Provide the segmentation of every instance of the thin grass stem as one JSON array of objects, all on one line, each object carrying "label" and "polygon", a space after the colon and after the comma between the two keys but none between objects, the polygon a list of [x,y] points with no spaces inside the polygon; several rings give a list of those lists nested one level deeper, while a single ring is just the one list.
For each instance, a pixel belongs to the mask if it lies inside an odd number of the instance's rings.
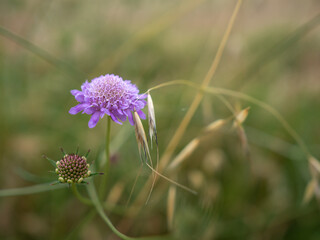
[{"label": "thin grass stem", "polygon": [[[159,170],[161,170],[167,165],[171,158],[186,129],[195,113],[200,103],[203,98],[203,92],[199,91],[196,95],[188,110],[188,111],[172,137],[160,161],[159,166]],[[228,39],[230,35],[232,27],[233,27],[235,19],[240,8],[242,0],[238,0],[237,4],[229,21],[228,25],[221,41],[214,59],[211,66],[204,79],[201,85],[202,88],[207,87],[215,73],[218,66],[221,60],[222,54],[226,45]]]},{"label": "thin grass stem", "polygon": [[184,80],[174,80],[165,84],[161,84],[152,88],[152,90],[158,89],[162,87],[173,85],[183,85],[195,88],[203,92],[210,93],[216,95],[224,95],[247,101],[252,103],[262,108],[267,111],[276,118],[288,133],[297,143],[303,152],[309,157],[311,155],[309,151],[304,142],[298,134],[290,125],[278,111],[269,105],[262,101],[250,96],[243,93],[227,89],[214,87],[205,87],[207,88],[200,87],[192,82]]}]

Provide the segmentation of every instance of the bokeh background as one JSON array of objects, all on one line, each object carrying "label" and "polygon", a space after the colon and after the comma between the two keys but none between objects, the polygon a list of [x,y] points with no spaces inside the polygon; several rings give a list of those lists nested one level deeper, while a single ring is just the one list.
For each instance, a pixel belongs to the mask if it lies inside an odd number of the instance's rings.
[{"label": "bokeh background", "polygon": [[[211,64],[236,2],[219,0],[195,1],[136,0],[100,1],[71,0],[65,1],[21,0],[1,0],[0,8],[0,189],[23,187],[51,181],[55,178],[50,172],[52,166],[41,157],[43,153],[55,160],[61,158],[60,147],[73,153],[78,145],[82,154],[91,149],[89,160],[98,162],[103,156],[106,122],[104,118],[93,130],[87,127],[89,115],[69,115],[68,110],[77,103],[70,93],[70,89],[78,89],[85,80],[109,73],[114,73],[137,84],[142,92],[158,84],[177,79],[185,79],[200,84]],[[230,125],[204,138],[199,147],[179,168],[177,181],[197,190],[198,197],[178,189],[173,224],[170,230],[167,223],[167,197],[169,184],[160,179],[147,206],[141,201],[142,210],[136,216],[128,216],[126,205],[133,183],[141,165],[133,128],[127,123],[121,126],[112,123],[112,162],[108,183],[108,202],[119,205],[117,209],[109,209],[108,214],[117,228],[130,236],[160,235],[170,233],[176,239],[320,239],[320,213],[316,199],[305,205],[301,204],[305,188],[311,177],[306,156],[278,121],[267,112],[251,103],[229,98],[232,105],[239,108],[251,107],[244,127],[250,147],[251,161],[245,158],[237,132]],[[216,74],[212,81],[212,86],[227,88],[248,94],[270,105],[279,111],[300,136],[315,157],[320,157],[320,31],[320,2],[316,0],[301,1],[295,0],[246,0],[242,5]],[[117,239],[99,217],[91,212],[89,207],[81,204],[67,187],[59,190],[0,199],[0,239]],[[181,86],[172,86],[152,91],[156,113],[160,154],[163,152],[190,105],[197,90]],[[202,128],[217,119],[230,117],[230,112],[215,96],[206,95],[179,144],[176,154],[189,142],[202,134]],[[133,200],[151,173],[144,167],[132,196]]]}]

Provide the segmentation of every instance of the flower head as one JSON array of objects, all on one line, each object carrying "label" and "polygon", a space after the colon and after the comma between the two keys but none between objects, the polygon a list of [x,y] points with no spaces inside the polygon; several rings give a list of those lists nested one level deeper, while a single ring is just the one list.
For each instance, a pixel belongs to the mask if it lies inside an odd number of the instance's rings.
[{"label": "flower head", "polygon": [[77,155],[78,154],[66,154],[61,160],[56,162],[57,167],[55,171],[59,177],[58,180],[63,183],[65,182],[68,183],[81,183],[83,180],[91,175],[91,171],[87,169],[90,167],[87,163],[86,157]]},{"label": "flower head", "polygon": [[77,90],[71,90],[71,93],[79,103],[77,106],[73,107],[68,112],[73,115],[81,112],[91,115],[88,125],[91,128],[95,127],[100,118],[101,118],[106,114],[111,117],[112,120],[117,123],[122,124],[120,121],[124,122],[128,118],[131,125],[134,125],[132,112],[136,111],[142,119],[145,119],[145,115],[142,111],[147,102],[144,100],[148,95],[140,94],[138,88],[128,80],[123,81],[121,77],[111,74],[106,74],[108,75],[98,77],[91,80],[91,82],[86,81],[81,87],[81,91]]},{"label": "flower head", "polygon": [[101,175],[104,173],[92,172],[89,169],[90,165],[87,161],[87,157],[90,151],[89,149],[85,156],[78,155],[78,150],[74,153],[66,154],[61,147],[62,154],[63,152],[63,157],[58,161],[53,160],[43,154],[44,158],[48,160],[55,169],[55,172],[58,176],[58,181],[51,184],[53,185],[61,183],[67,183],[71,184],[78,183],[87,183],[85,179],[97,175]]}]

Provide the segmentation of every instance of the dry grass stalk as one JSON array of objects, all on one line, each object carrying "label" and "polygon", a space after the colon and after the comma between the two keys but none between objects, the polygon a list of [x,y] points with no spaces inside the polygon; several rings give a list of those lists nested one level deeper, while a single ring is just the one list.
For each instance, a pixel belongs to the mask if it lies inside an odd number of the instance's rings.
[{"label": "dry grass stalk", "polygon": [[195,138],[178,154],[168,167],[168,170],[172,170],[176,168],[179,165],[187,158],[189,157],[198,146],[200,142],[201,141],[197,138]]},{"label": "dry grass stalk", "polygon": [[[147,162],[148,158],[149,159],[151,166],[150,166],[153,170],[153,165],[149,149],[145,132],[140,118],[137,112],[134,112],[134,118],[136,139],[137,140],[139,152],[141,160],[143,160],[144,159],[146,164],[149,166],[149,165]],[[146,203],[147,204],[149,200],[156,181],[156,176],[154,172],[154,174],[151,188],[150,190],[147,198]],[[137,179],[140,174],[141,173],[139,173],[135,181],[136,184]],[[128,201],[128,203],[131,197],[131,193]],[[143,154],[145,155],[142,155],[142,148],[143,150]]]},{"label": "dry grass stalk", "polygon": [[[155,141],[157,150],[156,169],[156,171],[158,171],[159,155],[159,151],[157,135],[156,124],[155,114],[153,102],[150,92],[148,92],[147,104],[148,108],[148,118],[149,132],[151,148],[152,148],[153,140]],[[155,183],[156,179],[156,174],[154,177],[152,187]],[[150,196],[150,194],[149,193],[148,200]]]},{"label": "dry grass stalk", "polygon": [[[145,164],[151,169],[154,174],[152,185],[147,198],[146,203],[146,205],[151,195],[156,179],[156,175],[160,176],[161,177],[171,183],[181,188],[194,194],[198,194],[196,192],[189,188],[172,180],[165,176],[161,174],[156,170],[153,167],[152,159],[150,153],[147,141],[145,132],[141,121],[139,115],[135,112],[134,112],[135,132],[139,150],[140,156],[142,160],[145,159]],[[142,148],[143,150],[143,155],[142,152]],[[150,165],[148,162],[149,159]]]},{"label": "dry grass stalk", "polygon": [[[181,123],[174,134],[163,155],[159,162],[159,171],[163,171],[163,170],[167,165],[170,160],[188,125],[199,105],[201,101],[203,96],[203,92],[198,92],[193,101],[189,109]],[[239,10],[243,0],[238,0],[228,24],[228,25],[218,48],[218,50],[210,68],[207,73],[201,85],[204,89],[209,85],[210,81],[214,74],[218,65],[220,62],[222,55],[224,49],[230,34],[232,28]],[[146,188],[143,188],[139,196],[136,201],[139,201],[144,195]],[[136,205],[129,210],[137,213],[142,209],[137,209]],[[148,181],[151,181],[150,177]]]},{"label": "dry grass stalk", "polygon": [[177,182],[169,178],[158,172],[151,166],[146,162],[146,165],[156,174],[162,178],[173,184],[178,187],[187,191],[195,195],[197,195],[197,192]]},{"label": "dry grass stalk", "polygon": [[172,230],[173,228],[173,222],[175,209],[176,195],[176,186],[170,186],[168,193],[167,204],[167,222],[169,230]]}]

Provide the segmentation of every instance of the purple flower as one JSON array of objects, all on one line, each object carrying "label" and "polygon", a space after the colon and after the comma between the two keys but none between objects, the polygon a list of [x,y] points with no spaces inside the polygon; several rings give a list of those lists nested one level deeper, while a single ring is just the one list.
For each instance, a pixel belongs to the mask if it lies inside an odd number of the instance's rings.
[{"label": "purple flower", "polygon": [[88,124],[89,128],[95,127],[100,118],[101,118],[106,114],[111,117],[112,120],[117,123],[122,124],[120,121],[125,122],[128,116],[128,119],[131,125],[134,125],[132,112],[136,111],[142,119],[145,119],[145,115],[142,111],[147,102],[143,100],[148,96],[144,94],[138,94],[139,92],[138,88],[128,80],[123,81],[121,77],[111,74],[106,74],[108,75],[98,77],[91,80],[91,82],[86,81],[81,87],[82,91],[76,90],[71,90],[71,93],[79,103],[76,107],[72,107],[69,111],[70,114],[74,115],[80,112],[85,113],[92,116],[91,117]]}]

